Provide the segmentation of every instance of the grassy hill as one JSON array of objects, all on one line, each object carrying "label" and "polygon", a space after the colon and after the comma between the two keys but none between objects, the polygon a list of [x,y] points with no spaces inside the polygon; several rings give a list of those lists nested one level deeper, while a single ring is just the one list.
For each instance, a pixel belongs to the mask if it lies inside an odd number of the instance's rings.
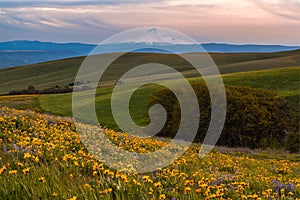
[{"label": "grassy hill", "polygon": [[[277,92],[279,95],[285,97],[292,104],[295,114],[299,116],[299,101],[300,95],[299,80],[300,67],[290,67],[268,70],[264,70],[248,72],[242,72],[222,75],[225,85],[246,86],[254,88],[263,88]],[[66,94],[36,95],[6,96],[0,97],[0,104],[22,109],[27,108],[63,116],[72,116],[72,106],[71,104],[72,94]],[[137,90],[134,94],[131,101],[131,108],[135,108],[130,110],[132,118],[136,123],[141,125],[147,123],[149,119],[147,114],[148,112],[146,105],[150,96],[154,91],[159,89],[159,87],[154,85],[146,85]],[[96,100],[95,98],[97,114],[101,124],[110,128],[117,129],[110,110],[110,100],[112,89],[112,87],[97,88]],[[200,80],[198,78],[189,78],[191,82]],[[85,93],[82,93],[84,98]]]},{"label": "grassy hill", "polygon": [[[268,70],[235,73],[223,75],[223,78],[225,85],[246,86],[256,88],[261,88],[271,90],[276,92],[290,101],[295,112],[299,112],[299,107],[298,109],[300,94],[299,80],[300,67],[291,67],[287,68],[284,68]],[[148,122],[148,111],[146,105],[150,96],[154,91],[159,89],[159,86],[153,85],[146,85],[135,92],[132,98],[130,107],[135,109],[130,110],[133,120],[139,124],[144,124]],[[54,95],[41,95],[38,100],[40,104],[41,109],[48,112],[65,116],[71,116],[72,112],[71,103],[72,94],[56,94]],[[110,112],[110,99],[112,90],[111,86],[106,88],[98,88],[95,101],[96,103],[96,108],[98,117],[101,123],[106,126],[112,128],[116,128],[114,122],[113,118]],[[200,78],[190,78],[189,81],[196,81]]]},{"label": "grassy hill", "polygon": [[[0,69],[0,94],[7,94],[9,91],[25,89],[30,85],[34,85],[37,89],[44,89],[56,86],[66,86],[73,82],[80,66],[84,59],[84,57],[75,57],[77,58],[72,58],[54,61],[19,67],[15,67]],[[210,53],[211,56],[219,68],[220,72],[223,74],[238,72],[250,71],[268,69],[296,66],[300,66],[300,50],[271,53]],[[173,67],[177,70],[182,72],[189,77],[194,77],[199,75],[191,67],[187,65],[183,59],[179,58],[175,55],[165,54],[139,53],[128,53],[112,64],[103,81],[103,85],[113,85],[116,79],[125,71],[139,64],[143,64],[147,61],[163,63]],[[197,56],[197,54],[190,54]]]}]

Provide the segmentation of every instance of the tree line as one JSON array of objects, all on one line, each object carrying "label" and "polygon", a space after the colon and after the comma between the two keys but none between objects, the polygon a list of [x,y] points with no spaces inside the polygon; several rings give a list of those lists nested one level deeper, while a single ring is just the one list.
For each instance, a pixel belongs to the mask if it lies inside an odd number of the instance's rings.
[{"label": "tree line", "polygon": [[27,89],[17,90],[13,90],[9,92],[9,95],[14,95],[31,94],[51,94],[62,93],[66,93],[73,92],[74,90],[74,85],[78,86],[80,87],[76,87],[75,91],[80,91],[92,89],[90,87],[85,84],[89,83],[80,82],[76,81],[78,82],[73,82],[71,83],[67,86],[61,86],[57,85],[49,88],[43,89],[37,89],[35,86],[31,85],[28,86]]}]

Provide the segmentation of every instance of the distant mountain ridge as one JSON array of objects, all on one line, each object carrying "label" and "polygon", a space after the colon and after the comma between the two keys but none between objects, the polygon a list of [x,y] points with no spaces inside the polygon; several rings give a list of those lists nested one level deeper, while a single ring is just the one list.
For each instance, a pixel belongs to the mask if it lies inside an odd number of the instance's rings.
[{"label": "distant mountain ridge", "polygon": [[1,42],[0,45],[0,51],[7,50],[64,50],[72,48],[73,51],[80,51],[84,50],[89,51],[95,47],[95,44],[74,43],[65,43],[45,42],[39,41],[21,40],[14,40],[16,41]]},{"label": "distant mountain ridge", "polygon": [[[1,42],[0,45],[0,68],[3,68],[11,66],[18,66],[66,58],[88,55],[97,45],[93,44],[75,43],[60,43],[36,41],[20,40],[15,41]],[[248,44],[242,45],[219,43],[206,43],[201,46],[208,52],[236,53],[255,52],[273,52],[286,51],[300,49],[300,46],[267,45],[262,45]],[[165,51],[159,50],[160,45],[166,45],[163,43],[144,43],[140,41],[128,41],[128,43],[114,44],[106,44],[104,49],[114,52],[121,50],[124,44],[141,50],[136,50],[136,52],[162,53],[166,53]],[[180,44],[170,44],[175,53],[185,53],[199,51],[198,44],[186,44],[182,43]],[[151,33],[157,34],[153,29]],[[173,40],[168,37],[163,36],[169,40]],[[152,41],[155,39],[151,38],[148,40]]]}]

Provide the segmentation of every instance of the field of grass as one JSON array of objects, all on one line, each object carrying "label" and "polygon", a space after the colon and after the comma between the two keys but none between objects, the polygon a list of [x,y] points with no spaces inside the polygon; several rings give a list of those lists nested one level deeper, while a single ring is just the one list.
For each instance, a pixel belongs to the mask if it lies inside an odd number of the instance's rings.
[{"label": "field of grass", "polygon": [[[243,149],[232,149],[224,147],[215,148],[209,155],[201,159],[197,156],[201,145],[195,144],[180,158],[167,167],[150,173],[142,174],[129,174],[121,170],[116,170],[105,165],[103,161],[96,160],[81,142],[71,118],[64,116],[72,116],[72,94],[65,94],[0,96],[0,199],[59,199],[162,199],[300,199],[300,157],[296,154],[292,154],[279,150],[271,150],[267,151]],[[243,86],[268,89],[287,99],[293,107],[295,116],[299,118],[300,78],[300,50],[291,52],[231,54],[213,53],[212,57],[219,66],[225,85]],[[109,87],[97,88],[95,101],[97,115],[101,125],[108,128],[104,131],[111,141],[121,148],[133,152],[147,153],[162,148],[167,144],[166,140],[136,138],[123,132],[117,132],[118,128],[113,119],[110,109],[112,86],[118,77],[133,66],[145,61],[156,59],[171,65],[188,77],[190,82],[199,81],[197,74],[173,55],[159,55],[138,53],[138,59],[124,67],[121,63],[126,63],[128,57],[121,58],[119,62],[113,64],[110,70],[106,74],[102,84]],[[39,89],[43,89],[58,85],[63,86],[72,83],[83,58],[74,58],[13,68],[0,69],[0,95],[13,90],[23,89],[30,85],[34,85]],[[161,88],[156,85],[145,85],[137,90],[132,97],[130,103],[130,115],[138,125],[146,125],[149,121],[147,103],[152,93]],[[173,145],[173,151],[180,150],[181,146]],[[79,93],[84,99],[89,91]],[[118,163],[118,167],[128,169],[128,167]],[[102,154],[102,148],[97,148],[97,153]],[[134,173],[134,165],[129,169]],[[128,56],[136,56],[137,52]],[[164,156],[158,159],[164,160]]]},{"label": "field of grass", "polygon": [[[274,91],[285,98],[290,101],[295,113],[299,113],[299,99],[300,95],[299,80],[300,67],[291,67],[287,68],[282,68],[270,70],[264,70],[252,72],[246,72],[229,74],[223,75],[224,84],[228,85],[245,86],[256,88],[262,88]],[[72,94],[52,94],[50,95],[40,95],[37,99],[38,103],[37,107],[44,112],[64,116],[72,116],[72,106],[71,104]],[[160,87],[153,85],[146,85],[135,92],[131,100],[131,107],[135,109],[130,110],[132,118],[137,124],[144,125],[149,122],[147,104],[149,98],[153,91],[158,90]],[[101,124],[106,127],[114,129],[118,129],[113,119],[110,109],[110,102],[112,87],[106,87],[97,89],[96,100],[95,98],[97,115]],[[198,81],[200,78],[191,78],[190,81]],[[7,97],[0,97],[0,102],[3,101]]]},{"label": "field of grass", "polygon": [[273,70],[263,70],[244,73],[240,73],[228,74],[222,76],[225,84],[229,85],[244,86],[255,88],[263,88],[269,90],[274,91],[284,98],[290,102],[293,110],[295,114],[298,119],[300,118],[300,112],[299,108],[300,98],[300,67],[290,67],[288,68],[281,68]]},{"label": "field of grass", "polygon": [[[147,85],[137,90],[132,97],[130,108],[130,112],[133,119],[136,123],[140,125],[144,125],[149,122],[147,106],[148,100],[150,96],[154,91],[159,89],[161,87],[154,85]],[[62,116],[72,116],[72,94],[68,93],[69,94],[62,94],[42,95],[37,99],[39,103],[39,108],[44,111],[44,112]],[[96,110],[98,118],[102,126],[118,130],[118,126],[116,125],[112,115],[110,106],[111,100],[112,87],[106,87],[97,89],[95,101],[96,106]],[[82,93],[82,98],[84,98],[85,93]],[[88,105],[82,105],[83,108]]]},{"label": "field of grass", "polygon": [[[201,160],[198,156],[199,145],[195,144],[180,158],[165,168],[144,174],[133,173],[129,174],[122,170],[115,170],[104,165],[102,161],[94,159],[80,141],[78,134],[74,130],[74,125],[70,119],[35,113],[31,111],[22,111],[5,108],[1,108],[0,113],[0,199],[50,199],[67,199],[71,200],[92,199],[161,199],[252,199],[300,199],[300,171],[299,156],[281,152],[262,152],[242,153],[215,150]],[[138,139],[124,133],[109,130],[105,130],[106,135],[119,147],[134,152],[152,152],[167,144],[163,141],[158,141],[154,139]],[[174,145],[173,150],[180,149],[180,146]],[[129,168],[134,173],[134,165]],[[101,154],[101,147],[96,151]]]},{"label": "field of grass", "polygon": [[[84,57],[75,57],[77,58],[72,58],[24,66],[0,69],[0,94],[7,94],[13,90],[19,90],[26,89],[29,85],[33,85],[40,90],[57,86],[66,86],[73,82],[80,66],[84,59]],[[238,72],[251,71],[266,69],[270,69],[294,66],[300,66],[300,50],[272,53],[209,53],[222,74]],[[113,85],[120,75],[121,75],[127,70],[140,64],[151,63],[162,63],[173,67],[177,70],[182,72],[190,77],[198,76],[199,75],[190,69],[192,69],[183,59],[179,58],[175,55],[162,54],[140,53],[129,53],[119,59],[112,64],[104,77],[102,84],[105,85]],[[191,56],[198,56],[198,54],[191,53]]]},{"label": "field of grass", "polygon": [[281,96],[285,97],[292,96],[300,94],[300,89],[299,85],[300,81],[300,67],[290,67],[286,68],[281,68],[273,70],[263,70],[244,73],[240,73],[228,74],[222,76],[224,83],[230,85],[241,86],[245,86],[253,88],[262,88],[270,90],[275,91]]},{"label": "field of grass", "polygon": [[40,105],[38,99],[39,95],[18,95],[14,96],[0,96],[0,105],[14,108],[19,109],[29,109],[35,111],[41,111],[40,109]]},{"label": "field of grass", "polygon": [[[256,88],[263,88],[277,92],[279,95],[285,97],[291,104],[295,114],[299,117],[299,106],[300,90],[299,85],[300,71],[300,67],[289,67],[285,68],[282,68],[270,70],[265,70],[227,74],[222,76],[225,84],[226,85],[246,86]],[[72,107],[71,102],[72,98],[72,94],[52,94],[50,95],[32,95],[10,96],[0,96],[0,104],[3,106],[7,106],[20,109],[28,109],[64,116],[72,116]],[[159,87],[154,85],[146,85],[135,92],[131,100],[131,108],[130,112],[133,119],[138,125],[144,125],[149,122],[147,104],[149,97],[154,91],[159,89]],[[113,119],[110,109],[110,102],[112,87],[105,87],[97,89],[95,102],[96,104],[97,115],[102,126],[118,130],[118,128]],[[189,78],[191,82],[200,80],[198,78]]]}]

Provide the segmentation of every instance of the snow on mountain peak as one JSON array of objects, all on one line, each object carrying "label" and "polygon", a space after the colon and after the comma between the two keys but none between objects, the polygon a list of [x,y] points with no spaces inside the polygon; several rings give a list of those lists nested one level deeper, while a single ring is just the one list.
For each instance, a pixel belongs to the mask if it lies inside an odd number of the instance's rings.
[{"label": "snow on mountain peak", "polygon": [[194,44],[190,41],[188,41],[181,39],[177,38],[175,35],[171,35],[164,30],[165,29],[153,28],[149,28],[148,30],[138,31],[136,33],[129,36],[122,41],[117,42],[120,43],[141,43],[152,44],[167,45],[186,44]]}]

